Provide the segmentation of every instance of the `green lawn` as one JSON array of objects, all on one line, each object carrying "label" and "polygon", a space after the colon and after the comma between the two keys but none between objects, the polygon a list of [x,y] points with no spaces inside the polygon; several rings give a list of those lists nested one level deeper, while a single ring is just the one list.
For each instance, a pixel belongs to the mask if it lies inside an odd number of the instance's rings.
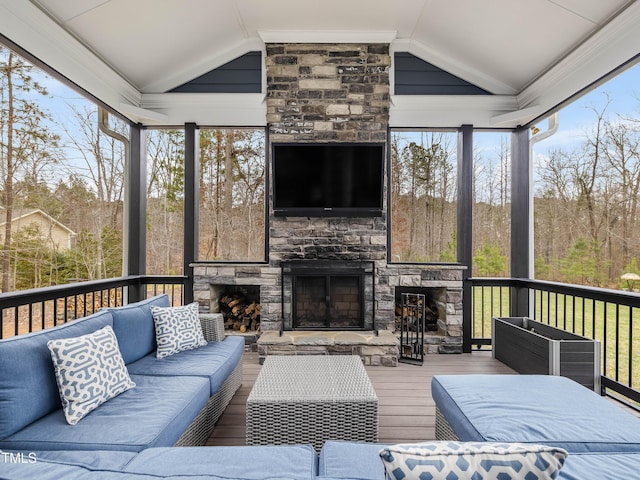
[{"label": "green lawn", "polygon": [[[601,341],[602,369],[606,376],[640,391],[640,309],[608,303],[600,301],[565,295],[536,291],[535,320],[591,338]],[[508,287],[474,287],[474,309],[473,338],[491,338],[491,316],[509,316],[509,308],[510,300]],[[616,325],[616,315],[619,319]]]}]

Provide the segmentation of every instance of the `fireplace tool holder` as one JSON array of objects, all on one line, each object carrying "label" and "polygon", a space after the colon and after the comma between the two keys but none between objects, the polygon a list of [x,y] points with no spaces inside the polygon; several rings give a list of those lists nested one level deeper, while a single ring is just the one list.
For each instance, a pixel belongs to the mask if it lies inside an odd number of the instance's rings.
[{"label": "fireplace tool holder", "polygon": [[411,293],[401,293],[401,312],[400,351],[399,362],[422,365],[424,361],[425,308],[427,297],[423,294]]}]

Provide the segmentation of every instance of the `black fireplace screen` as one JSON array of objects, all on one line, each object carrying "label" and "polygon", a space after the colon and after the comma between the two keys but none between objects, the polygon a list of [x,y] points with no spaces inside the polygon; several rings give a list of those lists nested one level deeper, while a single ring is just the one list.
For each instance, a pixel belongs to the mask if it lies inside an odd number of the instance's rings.
[{"label": "black fireplace screen", "polygon": [[362,327],[362,295],[361,280],[359,276],[347,276],[337,275],[313,276],[299,275],[294,278],[293,285],[293,328],[324,328],[337,329]]},{"label": "black fireplace screen", "polygon": [[313,261],[288,262],[283,266],[283,304],[290,306],[284,308],[284,329],[314,330],[323,329],[343,330],[372,328],[372,318],[367,325],[366,319],[372,315],[373,281],[373,265],[352,264],[347,266],[344,262],[329,262],[317,260]]}]

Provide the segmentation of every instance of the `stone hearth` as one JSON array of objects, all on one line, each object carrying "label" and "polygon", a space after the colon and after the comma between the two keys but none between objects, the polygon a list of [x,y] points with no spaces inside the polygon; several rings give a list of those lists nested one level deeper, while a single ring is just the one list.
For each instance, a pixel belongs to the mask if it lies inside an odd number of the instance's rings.
[{"label": "stone hearth", "polygon": [[380,331],[377,336],[374,332],[296,332],[288,331],[281,334],[277,332],[266,332],[262,334],[257,343],[260,363],[269,355],[308,355],[312,354],[329,355],[359,355],[365,365],[397,366],[399,341],[391,331]]}]

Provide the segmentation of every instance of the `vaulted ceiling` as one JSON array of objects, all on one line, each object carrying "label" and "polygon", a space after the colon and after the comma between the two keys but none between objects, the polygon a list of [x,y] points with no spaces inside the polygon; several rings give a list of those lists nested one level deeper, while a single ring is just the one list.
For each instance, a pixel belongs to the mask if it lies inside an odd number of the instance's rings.
[{"label": "vaulted ceiling", "polygon": [[640,52],[640,5],[633,0],[322,0],[0,0],[0,33],[93,93],[107,95],[106,102],[147,108],[150,112],[163,110],[158,95],[217,67],[249,51],[261,50],[270,42],[389,42],[392,50],[408,52],[496,95],[510,97],[512,101],[498,117],[512,112],[517,121],[539,114],[575,91],[588,85]]}]

